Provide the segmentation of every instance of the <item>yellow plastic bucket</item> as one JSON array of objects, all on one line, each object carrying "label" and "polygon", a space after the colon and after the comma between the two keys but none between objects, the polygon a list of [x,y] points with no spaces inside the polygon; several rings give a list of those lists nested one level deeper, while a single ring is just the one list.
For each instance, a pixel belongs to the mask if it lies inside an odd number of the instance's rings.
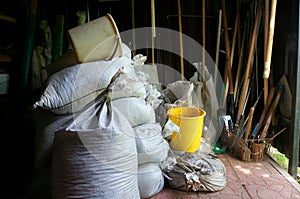
[{"label": "yellow plastic bucket", "polygon": [[174,132],[171,136],[170,147],[175,150],[180,151],[189,152],[193,152],[197,151],[200,147],[200,144],[202,135],[204,118],[206,114],[204,110],[196,108],[190,107],[175,107],[177,108],[173,108],[168,111],[168,118],[179,127],[180,131],[181,132]]},{"label": "yellow plastic bucket", "polygon": [[68,34],[70,42],[78,63],[83,63],[96,61],[110,59],[114,57],[120,57],[122,54],[122,45],[121,40],[116,24],[114,20],[110,14],[106,14],[105,16],[99,18],[78,26],[69,30],[68,29]]}]

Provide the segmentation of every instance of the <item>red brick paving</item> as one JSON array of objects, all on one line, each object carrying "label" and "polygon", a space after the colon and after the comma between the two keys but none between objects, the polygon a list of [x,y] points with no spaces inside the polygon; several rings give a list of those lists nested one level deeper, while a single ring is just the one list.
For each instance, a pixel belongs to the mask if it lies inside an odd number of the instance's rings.
[{"label": "red brick paving", "polygon": [[273,199],[290,199],[288,198],[295,199],[300,198],[300,185],[297,184],[296,181],[289,176],[292,181],[291,183],[286,177],[287,173],[281,173],[282,169],[278,169],[274,167],[270,159],[266,158],[259,162],[244,162],[232,157],[228,154],[217,155],[224,164],[227,171],[227,184],[222,191],[214,192],[186,192],[173,189],[169,187],[167,183],[163,190],[158,194],[152,197],[151,199],[197,199],[201,198],[212,199],[241,199],[239,198],[248,199],[266,199],[264,198]]}]

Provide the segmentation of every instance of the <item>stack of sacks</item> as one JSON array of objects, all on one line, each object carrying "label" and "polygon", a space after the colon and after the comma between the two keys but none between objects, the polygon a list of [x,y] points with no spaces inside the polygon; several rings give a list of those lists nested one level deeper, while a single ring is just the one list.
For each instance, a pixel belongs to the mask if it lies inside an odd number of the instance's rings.
[{"label": "stack of sacks", "polygon": [[[98,97],[109,87],[109,95],[107,96],[111,102],[111,108],[117,115],[121,115],[133,129],[136,143],[137,159],[137,179],[140,198],[148,198],[161,191],[164,185],[164,179],[159,164],[166,159],[169,150],[169,146],[162,136],[162,130],[156,119],[155,110],[161,102],[160,98],[160,92],[149,82],[146,74],[135,71],[136,67],[144,64],[142,56],[131,59],[131,50],[123,43],[123,56],[106,61],[104,60],[74,65],[59,71],[51,75],[48,81],[45,89],[39,100],[34,104],[34,108],[50,112],[54,115],[66,118],[63,125],[59,122],[59,126],[51,127],[53,131],[50,132],[48,126],[40,127],[38,144],[37,153],[44,154],[42,150],[51,151],[55,136],[55,132],[59,131],[68,131],[73,130],[66,128],[66,124],[77,120],[79,115],[83,122],[91,118],[90,114],[82,114],[86,110],[93,107],[97,102]],[[37,165],[43,165],[47,161],[51,160],[51,153],[47,153],[47,158],[38,155],[36,161]],[[60,140],[54,149],[60,150]],[[111,81],[116,74],[118,74],[117,78]],[[72,147],[77,145],[70,143]],[[56,135],[61,137],[62,133]],[[55,123],[52,118],[51,123]],[[43,123],[49,124],[49,121]],[[82,118],[85,115],[86,119]]]},{"label": "stack of sacks", "polygon": [[146,75],[140,71],[137,74],[136,70],[138,66],[144,63],[139,60],[143,59],[143,56],[138,55],[133,58],[134,62],[132,68],[123,72],[115,82],[111,85],[112,89],[111,97],[113,98],[112,105],[113,109],[116,109],[123,114],[133,128],[135,133],[135,137],[137,150],[138,164],[138,185],[141,198],[148,198],[160,192],[164,186],[164,179],[163,174],[160,168],[160,163],[166,159],[169,149],[169,145],[166,140],[162,136],[162,128],[160,124],[156,122],[155,110],[161,101],[160,99],[159,101],[160,93],[152,84],[147,81],[148,79]]},{"label": "stack of sacks", "polygon": [[[39,194],[48,195],[51,188],[51,166],[54,140],[56,131],[63,130],[62,126],[68,122],[74,120],[75,114],[82,110],[89,103],[93,102],[96,98],[109,84],[113,76],[122,68],[130,68],[132,63],[130,49],[124,44],[122,44],[123,50],[123,56],[107,61],[103,60],[88,63],[78,64],[66,67],[52,74],[49,78],[40,99],[32,106],[35,108],[33,112],[36,126],[35,149],[34,182],[34,192]],[[40,198],[45,198],[41,196]]]}]

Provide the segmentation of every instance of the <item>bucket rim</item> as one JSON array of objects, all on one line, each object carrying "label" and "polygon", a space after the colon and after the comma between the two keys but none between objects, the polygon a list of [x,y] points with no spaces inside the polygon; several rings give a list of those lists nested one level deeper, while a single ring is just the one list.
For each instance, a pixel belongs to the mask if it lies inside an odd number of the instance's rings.
[{"label": "bucket rim", "polygon": [[107,17],[112,24],[113,26],[113,28],[118,38],[119,46],[121,52],[121,56],[123,53],[122,42],[120,34],[117,26],[114,19],[113,18],[111,14],[107,13],[105,16]]},{"label": "bucket rim", "polygon": [[[204,110],[200,108],[192,107],[185,106],[183,107],[174,107],[170,109],[167,111],[167,115],[170,116],[177,118],[192,119],[204,117],[206,116],[206,111],[204,111]],[[198,116],[180,116],[172,114],[170,112],[175,109],[182,109],[184,108],[195,109],[200,112],[200,115]]]}]

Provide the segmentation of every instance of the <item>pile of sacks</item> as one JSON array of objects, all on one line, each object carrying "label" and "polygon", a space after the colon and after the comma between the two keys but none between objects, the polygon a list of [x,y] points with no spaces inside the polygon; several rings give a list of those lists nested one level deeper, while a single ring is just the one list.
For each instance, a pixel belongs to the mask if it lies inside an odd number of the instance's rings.
[{"label": "pile of sacks", "polygon": [[159,89],[149,81],[150,77],[139,68],[143,65],[147,58],[139,54],[132,58],[130,49],[123,43],[123,55],[114,59],[77,64],[54,73],[49,79],[40,99],[34,105],[34,109],[48,112],[47,121],[41,122],[42,118],[37,114],[38,131],[36,169],[37,171],[51,159],[51,181],[52,197],[57,198],[67,198],[71,197],[90,198],[96,197],[107,198],[148,198],[160,192],[164,186],[164,177],[159,164],[167,158],[169,145],[162,135],[162,128],[157,119],[155,111],[161,102]]}]

